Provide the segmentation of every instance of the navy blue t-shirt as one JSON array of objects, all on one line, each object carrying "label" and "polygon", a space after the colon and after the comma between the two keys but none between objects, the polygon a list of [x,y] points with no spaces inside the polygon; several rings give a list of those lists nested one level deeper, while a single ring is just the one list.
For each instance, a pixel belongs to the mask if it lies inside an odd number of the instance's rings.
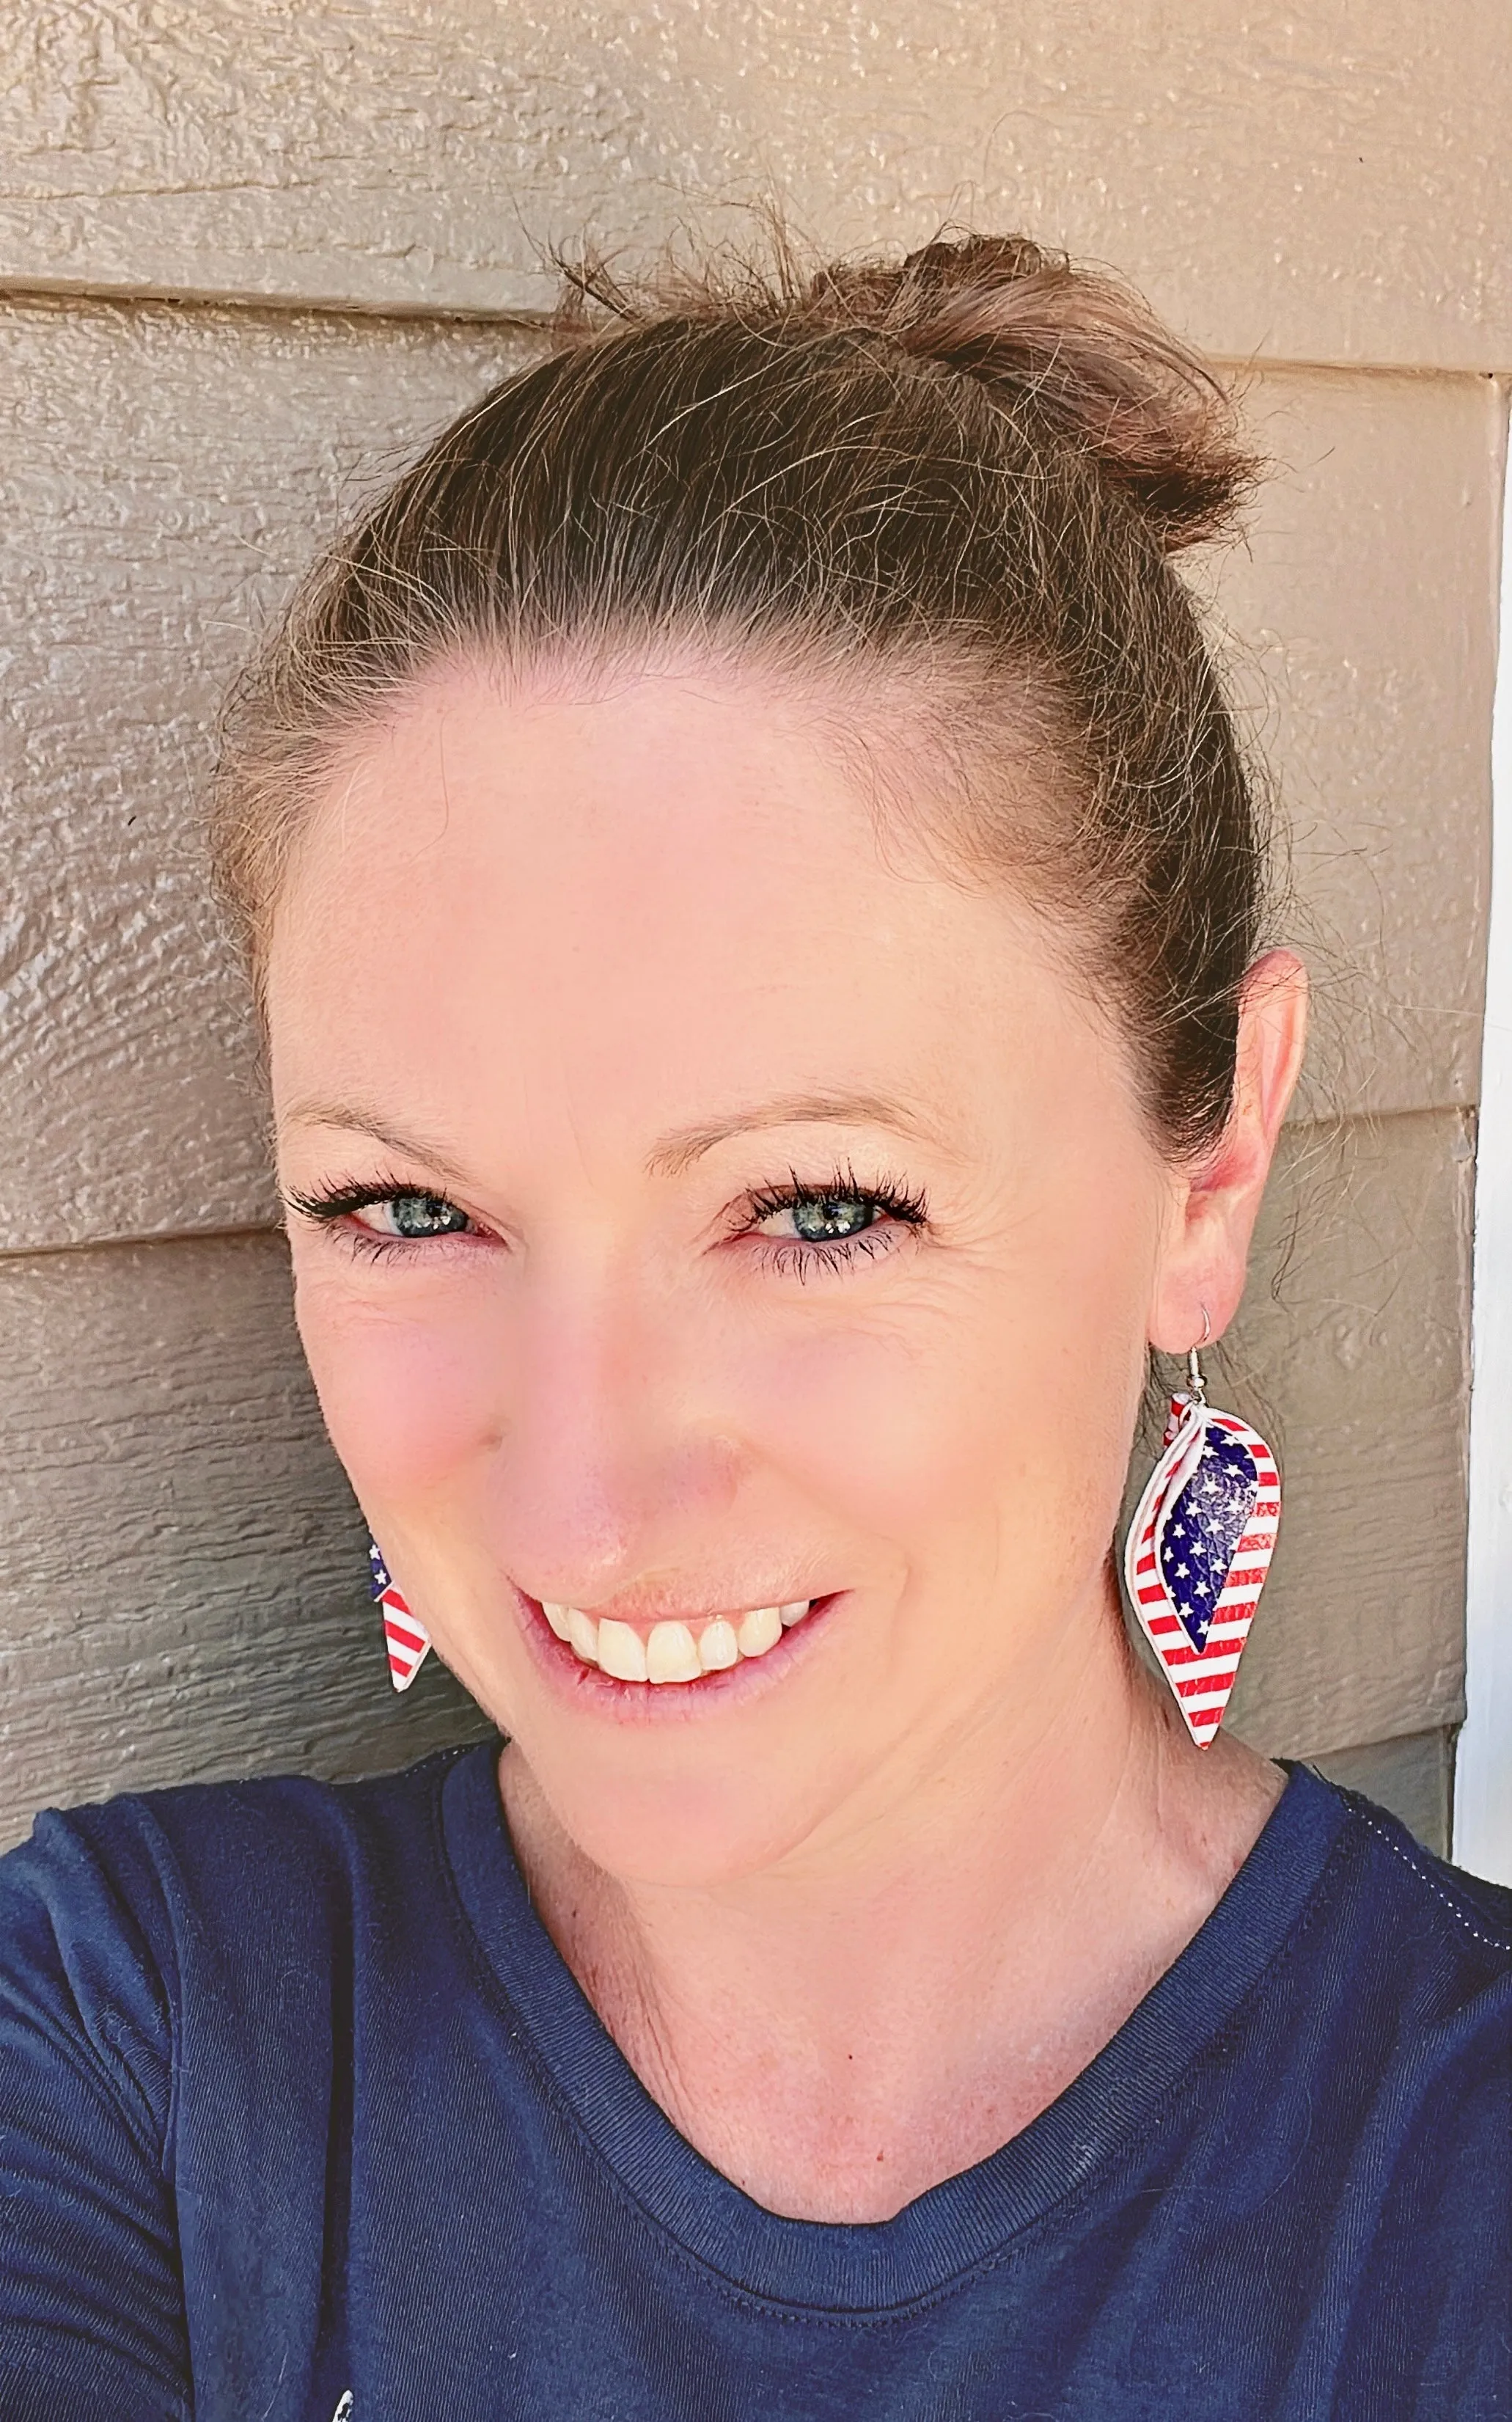
[{"label": "navy blue t-shirt", "polygon": [[1512,2414],[1508,2347],[1512,2107],[1512,1895],[1436,1862],[1385,1812],[1300,1768],[1212,1915],[1108,2045],[1052,2106],[1002,2149],[879,2225],[814,2225],[772,2216],[705,2162],[644,2091],[549,1942],[515,1866],[495,1785],[496,1742],[434,1756],[400,1775],[338,1787],[293,1778],[166,1791],[39,1819],[32,1842],[0,1861],[0,2416],[23,2422],[1485,2422]]}]

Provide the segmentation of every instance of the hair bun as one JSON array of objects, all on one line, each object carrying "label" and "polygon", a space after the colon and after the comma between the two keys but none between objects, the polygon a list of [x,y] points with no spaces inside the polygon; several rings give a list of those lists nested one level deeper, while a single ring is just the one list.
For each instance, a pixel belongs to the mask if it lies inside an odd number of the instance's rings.
[{"label": "hair bun", "polygon": [[940,239],[910,254],[896,269],[874,263],[840,264],[820,272],[808,285],[800,314],[813,325],[867,327],[916,355],[974,377],[1016,413],[1027,407],[1052,433],[1095,456],[1103,479],[1133,503],[1166,554],[1217,535],[1230,525],[1259,467],[1241,442],[1236,407],[1209,367],[1164,328],[1137,291],[1107,272],[1083,268],[1021,236]]}]

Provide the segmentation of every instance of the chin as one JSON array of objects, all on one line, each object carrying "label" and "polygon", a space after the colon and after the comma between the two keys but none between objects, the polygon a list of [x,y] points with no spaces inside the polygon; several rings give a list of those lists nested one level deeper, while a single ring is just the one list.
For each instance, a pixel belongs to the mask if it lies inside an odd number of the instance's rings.
[{"label": "chin", "polygon": [[573,1742],[530,1740],[515,1735],[515,1745],[556,1820],[583,1856],[616,1880],[642,1885],[713,1889],[771,1869],[802,1846],[822,1820],[834,1793],[818,1743],[808,1787],[795,1775],[787,1788],[775,1787],[771,1767],[732,1756],[711,1771],[660,1757],[648,1744],[641,1761],[587,1761]]},{"label": "chin", "polygon": [[834,1804],[847,1766],[834,1712],[845,1701],[850,1592],[818,1596],[763,1648],[684,1683],[625,1679],[580,1659],[530,1599],[488,1640],[493,1654],[444,1656],[507,1736],[558,1823],[584,1855],[604,1872],[626,1881],[709,1888],[771,1867],[802,1844]]}]

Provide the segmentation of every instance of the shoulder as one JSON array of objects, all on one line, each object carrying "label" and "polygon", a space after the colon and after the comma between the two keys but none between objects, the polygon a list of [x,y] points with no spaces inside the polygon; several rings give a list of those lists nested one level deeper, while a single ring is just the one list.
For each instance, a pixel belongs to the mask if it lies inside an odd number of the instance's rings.
[{"label": "shoulder", "polygon": [[392,1897],[433,1879],[441,1785],[464,1751],[444,1751],[397,1773],[343,1785],[292,1775],[170,1788],[38,1815],[30,1838],[0,1858],[0,2008],[39,1998],[66,2005],[80,2021],[108,2010],[110,2036],[152,2044],[171,2030],[186,1979],[226,1978],[272,1956],[284,1964],[322,1958],[335,1938],[350,1935],[353,1905],[382,1878]]},{"label": "shoulder", "polygon": [[179,1785],[37,1815],[30,1839],[0,1858],[0,1886],[12,1892],[32,1887],[52,1892],[94,1871],[110,1871],[129,1892],[151,1879],[164,1887],[175,1878],[222,1878],[256,1891],[266,1871],[275,1870],[286,1883],[301,1874],[319,1878],[383,1842],[396,1844],[426,1832],[445,1775],[468,1748],[439,1751],[405,1769],[352,1782],[331,1783],[294,1773],[219,1783]]},{"label": "shoulder", "polygon": [[1402,2096],[1421,2107],[1459,2108],[1473,2128],[1505,2104],[1512,2076],[1512,1893],[1436,1857],[1384,1808],[1302,1768],[1294,1774],[1293,1787],[1333,1821],[1332,1847],[1271,1976],[1270,2007],[1286,2013],[1304,2067],[1328,2075],[1342,2096]]},{"label": "shoulder", "polygon": [[1481,1980],[1492,1985],[1512,1975],[1512,1889],[1483,1879],[1434,1854],[1385,1808],[1356,1792],[1302,1769],[1305,1785],[1329,1795],[1343,1813],[1330,1882],[1340,1913],[1363,1923],[1384,1949],[1388,1941],[1406,1975],[1442,1976],[1470,1990]]}]

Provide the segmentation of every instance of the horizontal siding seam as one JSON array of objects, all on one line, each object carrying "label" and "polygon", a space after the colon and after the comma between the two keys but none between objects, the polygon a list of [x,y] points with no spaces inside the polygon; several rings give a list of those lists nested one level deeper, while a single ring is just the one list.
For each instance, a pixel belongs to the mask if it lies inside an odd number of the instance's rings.
[{"label": "horizontal siding seam", "polygon": [[[432,324],[451,330],[465,326],[547,336],[554,314],[553,306],[447,304],[444,301],[405,303],[397,298],[369,303],[349,295],[302,294],[229,287],[184,287],[125,279],[110,282],[13,274],[0,276],[0,305],[37,303],[155,307],[194,316],[222,313],[282,321],[307,319],[372,323]],[[1212,350],[1207,358],[1229,373],[1358,375],[1365,378],[1457,381],[1512,376],[1512,352],[1479,361],[1445,363],[1403,357],[1380,358],[1330,353],[1307,356],[1263,351],[1241,356]]]}]

